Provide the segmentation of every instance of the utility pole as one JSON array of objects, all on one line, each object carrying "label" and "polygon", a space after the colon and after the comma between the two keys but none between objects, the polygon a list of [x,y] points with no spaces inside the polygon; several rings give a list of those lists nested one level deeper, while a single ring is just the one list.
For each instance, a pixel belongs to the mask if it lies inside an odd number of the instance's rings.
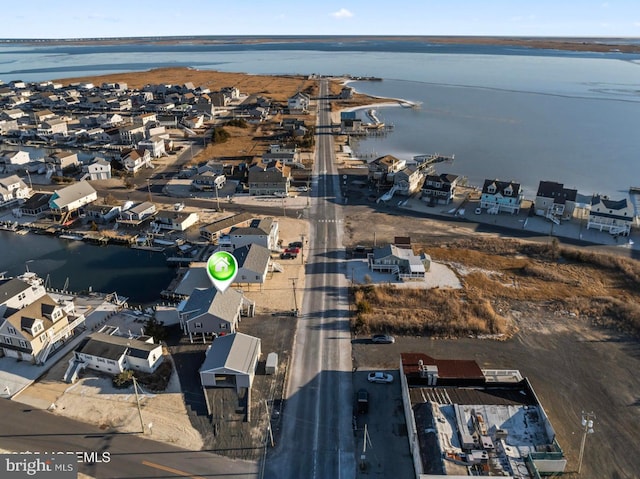
[{"label": "utility pole", "polygon": [[145,428],[142,416],[139,397],[138,390],[137,381],[135,377],[136,376],[132,376],[137,407],[141,426],[142,431],[143,435],[145,432]]},{"label": "utility pole", "polygon": [[151,202],[152,202],[152,199],[150,187],[150,179],[148,178],[147,177],[148,194],[148,201]]},{"label": "utility pole", "polygon": [[293,293],[294,305],[294,316],[298,317],[298,309],[296,291],[296,278],[290,278],[292,282]]},{"label": "utility pole", "polygon": [[303,233],[301,236],[301,245],[302,243],[301,252],[301,261],[303,265],[304,263],[304,250],[305,240],[305,236]]},{"label": "utility pole", "polygon": [[580,448],[578,469],[577,473],[580,474],[583,460],[586,440],[587,435],[594,433],[593,425],[594,425],[595,414],[592,412],[588,412],[582,411],[581,424],[583,428],[583,434]]},{"label": "utility pole", "polygon": [[220,212],[220,207],[218,187],[217,184],[214,184],[214,188],[216,193],[217,211]]},{"label": "utility pole", "polygon": [[267,400],[265,399],[264,401],[267,414],[267,425],[270,441],[271,446],[273,449],[274,445],[274,440],[271,425],[271,415],[269,409]]}]

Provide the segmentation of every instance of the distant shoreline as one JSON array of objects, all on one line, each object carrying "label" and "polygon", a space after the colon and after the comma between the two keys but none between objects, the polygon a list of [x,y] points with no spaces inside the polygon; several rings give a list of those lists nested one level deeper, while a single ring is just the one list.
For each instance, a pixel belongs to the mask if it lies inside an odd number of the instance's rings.
[{"label": "distant shoreline", "polygon": [[218,45],[235,44],[288,43],[296,42],[313,43],[332,41],[340,41],[346,43],[372,39],[391,41],[401,41],[420,42],[438,44],[451,44],[524,47],[524,48],[592,52],[640,53],[640,44],[629,44],[626,38],[604,37],[518,37],[466,36],[376,36],[362,35],[364,36],[259,36],[181,36],[159,37],[98,38],[90,39],[0,39],[0,44],[55,45],[87,45],[152,44],[176,45],[181,44],[214,44]]}]

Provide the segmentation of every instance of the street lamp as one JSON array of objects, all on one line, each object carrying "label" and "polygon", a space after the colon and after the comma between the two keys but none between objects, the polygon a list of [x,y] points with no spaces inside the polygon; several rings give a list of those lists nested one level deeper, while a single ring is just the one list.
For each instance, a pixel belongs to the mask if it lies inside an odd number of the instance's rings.
[{"label": "street lamp", "polygon": [[595,414],[592,412],[588,412],[582,411],[581,420],[581,425],[583,429],[583,433],[579,455],[578,474],[580,474],[583,460],[585,446],[586,440],[587,435],[594,433],[593,425],[594,425]]}]

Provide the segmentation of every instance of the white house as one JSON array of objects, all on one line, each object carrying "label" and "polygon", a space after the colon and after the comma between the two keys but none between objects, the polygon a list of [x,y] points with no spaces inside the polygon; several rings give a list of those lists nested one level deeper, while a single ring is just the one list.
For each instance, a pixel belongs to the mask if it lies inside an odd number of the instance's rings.
[{"label": "white house", "polygon": [[37,134],[42,136],[46,136],[61,135],[66,136],[68,131],[67,121],[60,118],[53,118],[42,122],[37,129]]},{"label": "white house", "polygon": [[228,235],[220,237],[219,242],[220,246],[229,247],[236,249],[251,244],[258,244],[272,251],[276,249],[278,244],[279,230],[278,222],[269,217],[262,219],[253,219],[248,227],[236,227],[232,228]]},{"label": "white house", "polygon": [[151,156],[149,150],[143,149],[137,150],[123,150],[122,155],[122,163],[126,171],[134,174],[138,171],[143,167],[152,167],[151,160]]},{"label": "white house", "polygon": [[96,180],[104,180],[111,179],[111,166],[110,162],[105,159],[100,157],[96,157],[89,165],[85,165],[83,168],[89,176],[89,180],[95,181]]},{"label": "white house", "polygon": [[163,210],[163,211],[158,212],[154,219],[154,224],[161,229],[164,229],[178,231],[185,231],[199,221],[199,215],[194,212],[189,213]]},{"label": "white house", "polygon": [[30,157],[28,152],[20,150],[18,151],[12,151],[4,150],[0,152],[0,171],[11,172],[26,168],[30,161]]},{"label": "white house", "polygon": [[271,260],[271,254],[270,250],[259,244],[249,244],[236,249],[232,251],[233,256],[235,257],[238,265],[238,270],[235,278],[234,283],[263,284],[266,280]]},{"label": "white house", "polygon": [[23,181],[23,180],[16,175],[12,175],[4,178],[0,178],[0,207],[8,206],[19,202],[29,197],[32,191]]},{"label": "white house", "polygon": [[119,222],[128,223],[133,223],[137,224],[152,216],[156,213],[156,208],[154,204],[150,202],[143,202],[126,209],[121,212]]},{"label": "white house", "polygon": [[606,196],[595,195],[592,197],[587,226],[587,229],[595,229],[608,231],[611,235],[619,235],[628,236],[634,221],[634,208],[632,203],[626,198],[615,201],[611,200]]},{"label": "white house", "polygon": [[55,190],[49,201],[49,207],[55,215],[58,215],[63,217],[69,213],[73,213],[83,206],[89,204],[97,199],[97,192],[87,181],[82,181],[66,187],[60,190]]},{"label": "white house", "polygon": [[205,360],[199,370],[202,387],[233,387],[238,394],[244,389],[250,389],[255,375],[257,364],[261,354],[261,339],[241,333],[236,333],[216,338],[207,350]]},{"label": "white house", "polygon": [[166,154],[165,147],[165,141],[163,137],[157,135],[149,138],[150,139],[143,140],[138,143],[138,148],[143,149],[149,151],[151,157],[156,158],[160,157]]},{"label": "white house", "polygon": [[24,277],[18,278],[0,279],[0,318],[2,318],[7,308],[20,309],[32,303],[46,294],[43,281],[38,278],[31,272],[33,281]]},{"label": "white house", "polygon": [[298,92],[287,100],[287,105],[290,112],[306,112],[309,110],[311,98],[306,93]]},{"label": "white house", "polygon": [[52,165],[55,171],[60,175],[65,169],[74,167],[79,165],[79,162],[77,154],[69,151],[59,151],[51,154],[45,161],[46,164]]},{"label": "white house", "polygon": [[183,118],[182,123],[189,128],[194,129],[201,128],[204,124],[204,115],[194,115],[196,116],[187,117]]},{"label": "white house", "polygon": [[73,360],[82,367],[104,372],[115,375],[126,370],[132,370],[147,373],[153,373],[163,361],[162,345],[154,343],[152,338],[148,337],[144,340],[137,339],[101,332],[95,332],[86,337],[75,350]]}]

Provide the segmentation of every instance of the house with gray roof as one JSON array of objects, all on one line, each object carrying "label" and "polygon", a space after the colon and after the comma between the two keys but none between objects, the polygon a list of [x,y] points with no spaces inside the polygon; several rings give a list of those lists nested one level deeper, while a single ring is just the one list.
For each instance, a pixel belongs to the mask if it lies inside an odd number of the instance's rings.
[{"label": "house with gray roof", "polygon": [[572,218],[576,206],[577,190],[573,189],[565,188],[563,184],[550,181],[540,181],[534,204],[534,210],[536,215],[555,218],[556,217],[566,220]]},{"label": "house with gray roof", "polygon": [[104,332],[95,332],[85,338],[75,350],[73,359],[77,364],[76,369],[82,369],[86,368],[104,372],[115,375],[127,370],[132,370],[147,373],[153,373],[163,361],[162,345],[154,343],[152,338],[145,336],[145,340],[121,336],[116,334],[108,334]]},{"label": "house with gray roof", "polygon": [[244,300],[242,293],[230,287],[222,293],[212,286],[206,289],[198,288],[192,291],[188,299],[179,305],[177,309],[180,316],[180,323],[184,334],[188,334],[192,342],[193,335],[212,336],[219,336],[235,332],[240,319]]},{"label": "house with gray roof", "polygon": [[219,241],[219,245],[225,249],[230,248],[234,250],[250,244],[257,244],[262,246],[271,251],[276,249],[278,245],[279,229],[278,222],[271,217],[261,219],[257,218],[252,220],[248,227],[236,227],[232,228],[228,235],[220,237]]},{"label": "house with gray roof", "polygon": [[8,279],[0,279],[0,319],[7,308],[20,309],[32,303],[46,294],[45,288],[41,281],[31,283],[19,278],[12,278]]},{"label": "house with gray roof", "polygon": [[72,214],[84,206],[93,202],[97,199],[97,192],[87,181],[82,181],[66,187],[59,190],[55,190],[49,201],[49,206],[54,216],[59,217],[63,223],[68,216]]},{"label": "house with gray roof", "polygon": [[429,256],[424,254],[419,256],[414,254],[411,249],[401,248],[391,244],[374,249],[373,252],[368,254],[368,258],[369,268],[373,271],[395,274],[400,279],[424,279],[426,274],[430,268],[431,260]]},{"label": "house with gray roof", "polygon": [[243,389],[247,390],[251,388],[259,358],[261,354],[261,339],[241,333],[236,333],[216,338],[207,350],[205,360],[199,370],[202,387],[233,387],[239,395]]},{"label": "house with gray roof", "polygon": [[266,280],[267,275],[271,259],[271,254],[270,250],[256,243],[240,247],[231,252],[236,259],[238,264],[238,271],[235,279],[235,283],[263,284]]}]

